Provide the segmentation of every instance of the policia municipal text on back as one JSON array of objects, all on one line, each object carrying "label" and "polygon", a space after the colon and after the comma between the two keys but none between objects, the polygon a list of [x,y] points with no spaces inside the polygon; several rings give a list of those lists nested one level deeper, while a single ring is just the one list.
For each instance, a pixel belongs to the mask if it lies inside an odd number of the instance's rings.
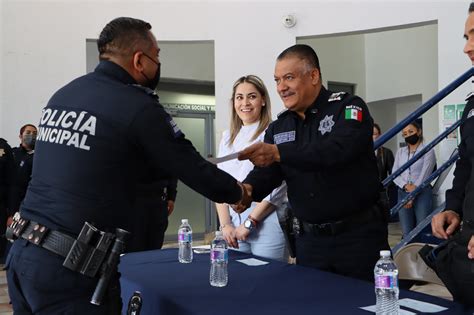
[{"label": "policia municipal text on back", "polygon": [[[232,204],[248,202],[247,193],[241,184],[203,159],[162,107],[154,90],[160,78],[159,47],[148,23],[132,18],[116,18],[104,27],[98,40],[100,62],[94,72],[73,80],[54,94],[43,111],[38,132],[32,178],[23,204],[15,220],[13,232],[18,238],[13,245],[6,263],[9,291],[15,313],[28,314],[120,314],[121,308],[119,277],[116,271],[119,253],[123,250],[123,243],[130,220],[136,182],[140,167],[148,162],[163,179],[176,177],[193,189],[214,201]],[[80,256],[93,257],[94,264],[84,264]],[[89,303],[95,291],[93,302],[101,306]],[[100,299],[100,292],[106,294]]]}]

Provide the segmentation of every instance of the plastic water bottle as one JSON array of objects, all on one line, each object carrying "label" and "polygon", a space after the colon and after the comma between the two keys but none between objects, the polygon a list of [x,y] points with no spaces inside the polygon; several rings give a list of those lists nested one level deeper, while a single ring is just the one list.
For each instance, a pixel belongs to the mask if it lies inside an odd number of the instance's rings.
[{"label": "plastic water bottle", "polygon": [[211,245],[210,258],[211,262],[210,277],[210,282],[211,286],[218,287],[223,287],[227,285],[228,281],[228,274],[227,270],[228,260],[228,247],[226,242],[224,239],[221,231],[217,231],[215,239],[212,241]]},{"label": "plastic water bottle", "polygon": [[191,263],[193,259],[192,244],[192,231],[191,227],[188,222],[188,219],[182,219],[181,222],[182,222],[179,228],[178,233],[179,252],[178,257],[180,263]]},{"label": "plastic water bottle", "polygon": [[390,251],[386,250],[382,250],[380,253],[380,258],[377,262],[374,269],[376,304],[376,315],[390,315],[399,313],[399,307],[398,300],[399,296],[398,277],[398,269],[391,257]]}]

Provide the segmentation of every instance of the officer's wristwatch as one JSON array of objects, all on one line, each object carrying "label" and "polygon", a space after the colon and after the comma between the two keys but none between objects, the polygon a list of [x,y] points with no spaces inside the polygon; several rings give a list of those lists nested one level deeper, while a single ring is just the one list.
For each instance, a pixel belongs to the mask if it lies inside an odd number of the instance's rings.
[{"label": "officer's wristwatch", "polygon": [[249,216],[244,222],[244,227],[251,231],[257,227],[258,223],[258,221],[253,218],[249,215]]}]

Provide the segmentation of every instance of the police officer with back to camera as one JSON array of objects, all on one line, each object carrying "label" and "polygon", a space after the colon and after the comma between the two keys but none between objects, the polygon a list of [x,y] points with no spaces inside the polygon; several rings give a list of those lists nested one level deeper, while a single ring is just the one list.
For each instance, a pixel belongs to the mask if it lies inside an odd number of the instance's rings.
[{"label": "police officer with back to camera", "polygon": [[20,146],[13,148],[13,154],[15,165],[15,174],[13,182],[13,194],[12,199],[8,211],[9,222],[17,210],[18,212],[21,201],[25,198],[27,187],[31,178],[33,163],[34,150],[37,133],[37,128],[31,124],[26,124],[21,127],[19,136],[20,140]]},{"label": "police officer with back to camera", "polygon": [[[437,254],[436,265],[436,271],[439,276],[453,296],[454,300],[470,307],[474,307],[474,192],[474,170],[473,166],[474,160],[474,91],[467,96],[467,102],[461,119],[464,120],[460,126],[461,140],[458,148],[459,156],[454,173],[452,188],[446,191],[446,202],[444,211],[437,214],[432,218],[432,232],[435,237],[449,240],[435,250]],[[474,3],[471,3],[468,10],[469,14],[465,24],[464,37],[466,41],[464,51],[474,66]]]},{"label": "police officer with back to camera", "polygon": [[[74,314],[120,314],[121,306],[119,276],[116,272],[118,257],[122,250],[126,232],[116,228],[125,227],[133,214],[130,210],[133,203],[137,170],[146,156],[152,161],[154,169],[165,178],[176,177],[198,192],[215,201],[235,204],[248,202],[248,194],[243,186],[230,176],[202,158],[162,107],[153,91],[160,78],[159,48],[149,23],[134,18],[116,18],[106,25],[98,39],[100,62],[94,72],[74,80],[57,91],[43,110],[36,145],[32,178],[20,210],[20,217],[15,215],[13,232],[16,237],[6,263],[9,293],[15,313]],[[94,263],[82,258],[86,255],[92,255]],[[103,293],[104,284],[108,283],[103,299],[97,292]]]},{"label": "police officer with back to camera", "polygon": [[256,201],[260,200],[285,179],[288,186],[288,199],[299,222],[299,234],[296,239],[296,260],[299,264],[369,281],[373,281],[373,268],[379,256],[379,250],[389,248],[387,240],[387,222],[380,208],[376,205],[381,187],[373,147],[372,134],[373,122],[366,105],[361,98],[343,92],[333,93],[323,87],[318,57],[313,49],[306,45],[295,45],[283,51],[277,58],[274,76],[279,94],[287,110],[279,115],[266,131],[265,142],[255,144],[242,151],[238,159],[250,159],[256,166],[244,181]]},{"label": "police officer with back to camera", "polygon": [[[0,138],[0,235],[5,233],[5,229],[7,220],[7,208],[11,201],[11,192],[14,170],[14,162],[12,153],[12,149],[5,139]],[[6,240],[4,237],[0,237],[0,257],[2,257],[2,263],[4,259],[4,254],[6,246]]]}]

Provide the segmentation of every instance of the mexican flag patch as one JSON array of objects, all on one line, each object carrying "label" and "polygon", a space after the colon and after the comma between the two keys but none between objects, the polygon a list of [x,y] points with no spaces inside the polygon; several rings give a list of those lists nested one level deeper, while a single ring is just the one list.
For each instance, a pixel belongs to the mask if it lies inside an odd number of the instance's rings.
[{"label": "mexican flag patch", "polygon": [[347,120],[351,119],[356,120],[360,122],[362,121],[362,108],[361,108],[358,106],[352,105],[348,105],[350,106],[346,106],[345,111],[345,119]]}]

